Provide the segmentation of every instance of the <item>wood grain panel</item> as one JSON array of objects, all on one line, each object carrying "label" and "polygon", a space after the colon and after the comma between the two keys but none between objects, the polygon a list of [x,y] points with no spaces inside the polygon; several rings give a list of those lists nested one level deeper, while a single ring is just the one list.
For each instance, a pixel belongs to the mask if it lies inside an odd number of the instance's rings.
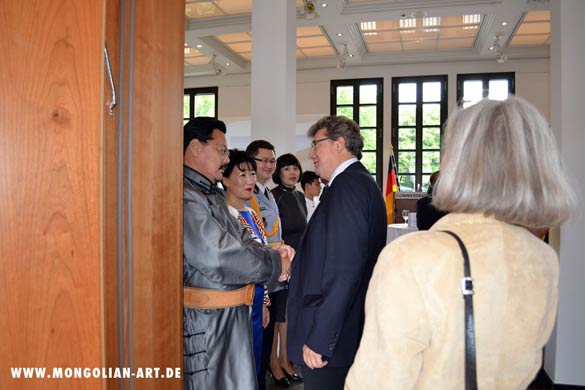
[{"label": "wood grain panel", "polygon": [[0,389],[50,389],[54,388],[99,389],[102,381],[96,379],[70,380],[11,380],[9,367],[101,367],[100,322],[99,194],[99,157],[102,105],[100,94],[102,78],[102,0],[73,0],[24,2],[20,0],[1,0],[0,5],[0,82],[2,86],[0,97],[0,238],[0,306],[3,310],[0,321]]},{"label": "wood grain panel", "polygon": [[[132,163],[133,235],[133,246],[134,342],[134,356],[135,366],[182,367],[182,159],[182,107],[183,85],[184,0],[144,0],[136,2],[135,58],[141,59],[134,64],[133,145]],[[140,389],[182,389],[181,380],[135,380]]]},{"label": "wood grain panel", "polygon": [[[119,332],[123,327],[123,312],[119,317],[119,309],[124,309],[123,301],[119,302],[119,286],[118,279],[124,276],[119,274],[118,265],[118,233],[126,231],[124,222],[118,224],[118,187],[123,185],[124,179],[118,184],[119,143],[124,144],[124,139],[118,140],[118,120],[126,117],[124,112],[125,106],[121,100],[127,96],[127,91],[122,90],[120,71],[121,60],[120,55],[120,0],[105,0],[105,42],[107,46],[119,105],[113,111],[113,115],[109,115],[109,109],[105,109],[103,115],[104,120],[102,142],[102,166],[101,189],[103,206],[101,227],[102,245],[102,281],[103,315],[102,319],[103,331],[103,367],[126,367],[126,363],[120,360],[120,344],[125,339],[118,336]],[[112,97],[111,87],[106,73],[104,73],[103,92],[103,102],[104,106],[110,102]],[[104,379],[107,390],[116,390],[121,388],[121,380],[116,378]],[[124,125],[120,132],[125,135]],[[125,244],[123,239],[121,245]]]}]

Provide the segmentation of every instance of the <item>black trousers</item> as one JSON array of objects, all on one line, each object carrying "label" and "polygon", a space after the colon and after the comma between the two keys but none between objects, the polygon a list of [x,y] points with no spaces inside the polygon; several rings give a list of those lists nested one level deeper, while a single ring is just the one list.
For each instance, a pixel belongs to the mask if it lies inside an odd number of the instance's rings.
[{"label": "black trousers", "polygon": [[312,370],[305,366],[301,366],[302,370],[304,390],[343,390],[346,377],[350,367],[330,367],[326,366],[322,368]]},{"label": "black trousers", "polygon": [[271,318],[268,326],[264,329],[263,334],[262,354],[260,371],[257,379],[258,381],[258,390],[266,390],[266,380],[265,380],[269,364],[273,341],[274,333],[275,323],[272,318],[272,313]]}]

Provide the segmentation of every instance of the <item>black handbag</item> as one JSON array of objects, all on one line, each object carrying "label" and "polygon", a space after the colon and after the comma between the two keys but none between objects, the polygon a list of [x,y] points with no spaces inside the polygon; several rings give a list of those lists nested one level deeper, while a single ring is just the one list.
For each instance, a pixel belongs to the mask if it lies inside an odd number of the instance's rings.
[{"label": "black handbag", "polygon": [[465,342],[465,389],[470,390],[478,390],[477,382],[476,359],[475,331],[474,326],[473,299],[474,290],[471,275],[469,259],[468,253],[464,244],[458,235],[450,231],[443,231],[451,236],[457,241],[463,257],[464,263],[464,276],[461,282],[461,289],[464,301]]}]

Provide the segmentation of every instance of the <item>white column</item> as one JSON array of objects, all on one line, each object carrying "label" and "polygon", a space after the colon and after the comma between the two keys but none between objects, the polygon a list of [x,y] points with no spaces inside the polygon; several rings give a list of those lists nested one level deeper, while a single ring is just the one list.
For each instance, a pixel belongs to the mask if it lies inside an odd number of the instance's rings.
[{"label": "white column", "polygon": [[574,185],[581,197],[573,219],[560,228],[560,239],[557,243],[560,259],[559,303],[556,329],[545,349],[545,369],[555,384],[585,385],[585,284],[583,280],[585,273],[585,248],[582,241],[585,236],[585,214],[583,210],[583,196],[585,196],[585,160],[583,150],[585,146],[585,132],[583,120],[583,95],[585,91],[585,46],[584,42],[585,32],[585,0],[552,0],[550,4],[551,12],[551,121],[560,146],[563,161],[574,179]]},{"label": "white column", "polygon": [[264,139],[274,144],[278,155],[289,152],[293,153],[296,149],[295,131],[296,117],[296,14],[295,1],[289,0],[253,0],[252,31],[251,102],[251,140]]}]

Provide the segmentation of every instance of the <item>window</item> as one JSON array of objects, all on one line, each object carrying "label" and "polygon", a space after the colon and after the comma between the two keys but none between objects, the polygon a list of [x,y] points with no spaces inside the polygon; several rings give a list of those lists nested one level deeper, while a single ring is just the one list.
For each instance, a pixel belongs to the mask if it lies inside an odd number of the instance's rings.
[{"label": "window", "polygon": [[397,161],[397,179],[401,191],[427,191],[430,175],[440,167],[440,153],[442,130],[442,126],[447,116],[447,75],[435,76],[405,77],[392,78],[392,143]]},{"label": "window", "polygon": [[515,86],[515,75],[512,71],[511,73],[496,73],[474,74],[459,74],[457,77],[457,100],[458,104],[466,108],[476,103],[484,98],[488,98],[494,100],[505,100],[509,94],[514,94]]},{"label": "window", "polygon": [[331,115],[339,115],[355,120],[359,126],[364,140],[363,156],[361,160],[363,164],[375,178],[379,186],[382,187],[383,179],[382,154],[383,114],[382,110],[383,104],[383,78],[374,78],[372,79],[331,80]]},{"label": "window", "polygon": [[199,116],[208,116],[217,118],[218,94],[218,87],[208,87],[206,88],[200,88],[184,89],[184,124],[188,122],[188,120]]}]

